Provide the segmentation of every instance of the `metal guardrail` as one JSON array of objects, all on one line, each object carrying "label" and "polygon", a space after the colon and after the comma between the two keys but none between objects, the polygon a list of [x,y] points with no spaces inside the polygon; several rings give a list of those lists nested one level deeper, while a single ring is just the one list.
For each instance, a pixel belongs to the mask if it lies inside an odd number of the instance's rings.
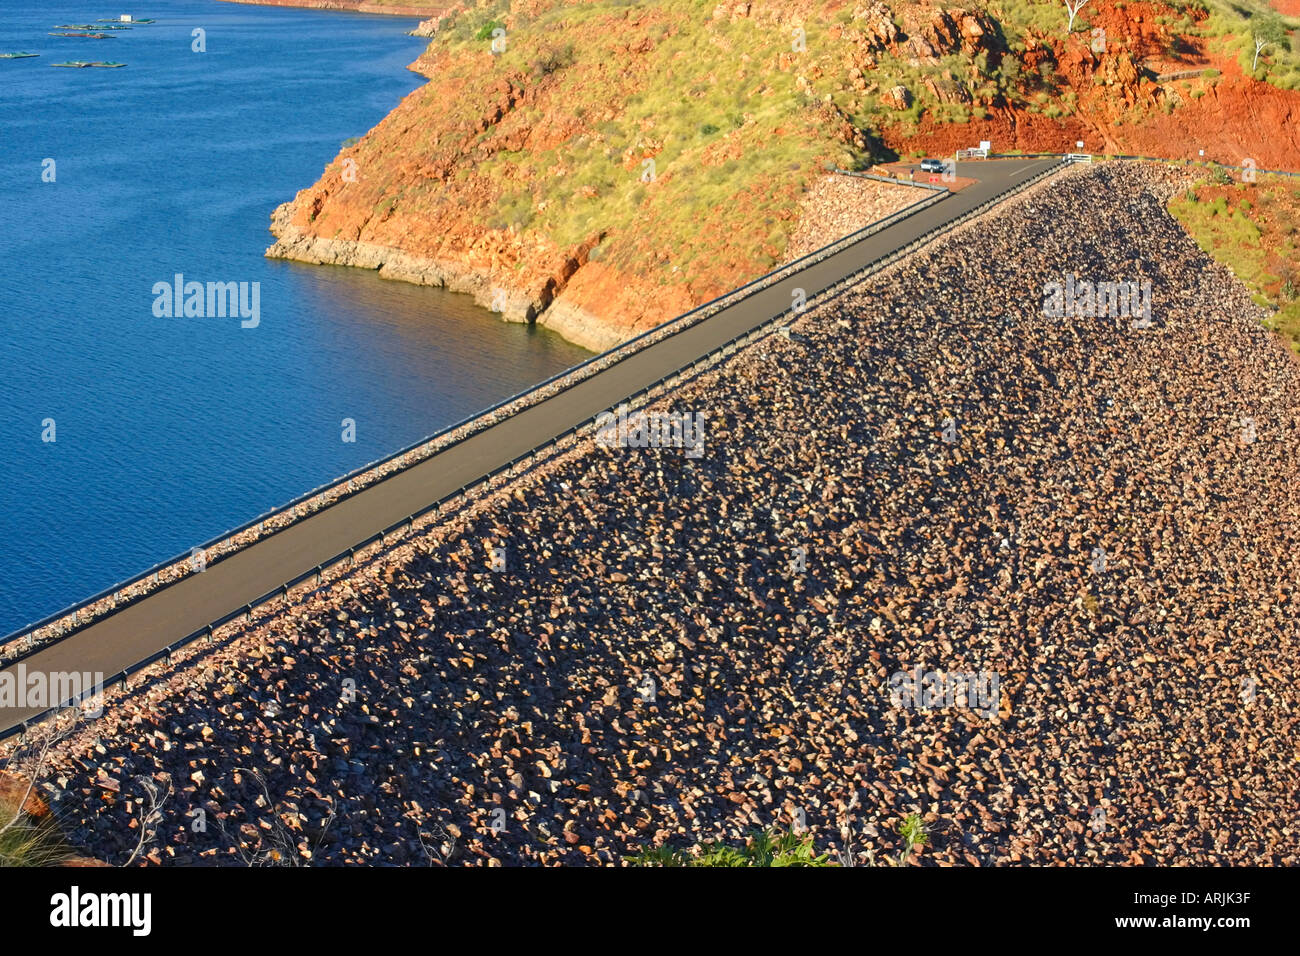
[{"label": "metal guardrail", "polygon": [[845,170],[837,167],[827,166],[831,172],[848,176],[873,180],[894,185],[912,186],[938,192],[949,192],[949,187],[910,179],[893,178],[865,172]]},{"label": "metal guardrail", "polygon": [[[1199,159],[1173,159],[1131,154],[1104,154],[1091,154],[1094,161],[1142,161],[1174,166],[1197,166],[1227,170],[1248,171],[1255,174],[1263,174],[1276,175],[1300,179],[1300,172],[1284,170],[1262,169],[1252,166],[1225,164],[1213,160]],[[1043,158],[1060,157],[1064,154],[1048,153],[991,153],[989,158],[1008,159]]]},{"label": "metal guardrail", "polygon": [[[103,690],[119,684],[127,688],[130,677],[201,638],[211,640],[216,629],[239,618],[249,619],[257,608],[287,596],[310,579],[318,587],[325,573],[347,561],[353,567],[356,555],[377,543],[387,545],[388,536],[412,530],[415,522],[488,483],[540,453],[555,449],[560,443],[595,423],[597,416],[592,416],[445,496],[357,544],[193,632],[135,664],[129,665],[105,680]],[[770,331],[787,316],[805,313],[815,301],[831,299],[872,272],[901,260],[945,232],[983,214],[1006,199],[1063,170],[1063,164],[1052,167],[998,193],[951,221],[932,228],[905,246],[869,262],[829,286],[810,295],[798,313],[792,306],[628,396],[624,401],[629,405],[677,383],[717,360],[729,356]],[[25,732],[32,726],[64,712],[94,695],[93,688],[16,726],[0,731],[0,741]],[[867,230],[861,230],[823,248],[829,249]],[[790,263],[804,262],[821,250]],[[784,267],[766,274],[770,277],[784,271]],[[922,202],[932,204],[939,197],[930,197]],[[668,325],[698,309],[663,324]]]},{"label": "metal guardrail", "polygon": [[1155,75],[1155,82],[1159,83],[1164,82],[1169,82],[1184,79],[1196,78],[1209,73],[1217,73],[1218,71],[1213,68],[1200,68]]},{"label": "metal guardrail", "polygon": [[1266,174],[1283,176],[1293,178],[1300,178],[1300,172],[1284,170],[1262,169],[1252,166],[1226,164],[1210,160],[1174,160],[1137,155],[1115,154],[1104,154],[1097,157],[1101,159],[1124,161],[1140,161],[1161,163],[1166,165],[1199,166],[1224,170],[1234,170],[1259,174]]}]

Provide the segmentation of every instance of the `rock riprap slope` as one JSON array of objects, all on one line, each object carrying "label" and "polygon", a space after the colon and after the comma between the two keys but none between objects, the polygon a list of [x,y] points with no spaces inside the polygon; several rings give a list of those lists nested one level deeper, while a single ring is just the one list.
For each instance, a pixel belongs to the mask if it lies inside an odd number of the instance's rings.
[{"label": "rock riprap slope", "polygon": [[[657,403],[660,410],[706,414],[702,457],[671,448],[599,448],[593,442],[522,477],[492,498],[155,688],[116,702],[100,724],[60,746],[53,771],[55,804],[75,839],[111,861],[135,846],[140,780],[169,775],[176,789],[159,822],[154,861],[236,863],[286,851],[319,862],[573,863],[618,861],[641,847],[736,837],[755,827],[804,821],[820,844],[863,863],[899,852],[898,821],[918,811],[933,831],[921,861],[955,863],[1297,863],[1297,580],[1300,575],[1300,374],[1243,289],[1180,231],[1163,204],[1183,183],[1167,170],[1126,165],[1075,169],[801,318],[792,337],[771,336]],[[1044,316],[1044,288],[1070,274],[1093,281],[1150,281],[1153,327],[1118,318]],[[891,679],[921,670],[981,674],[996,693],[970,707],[961,694],[921,709],[890,698]],[[504,548],[505,570],[491,570],[494,547]]]}]

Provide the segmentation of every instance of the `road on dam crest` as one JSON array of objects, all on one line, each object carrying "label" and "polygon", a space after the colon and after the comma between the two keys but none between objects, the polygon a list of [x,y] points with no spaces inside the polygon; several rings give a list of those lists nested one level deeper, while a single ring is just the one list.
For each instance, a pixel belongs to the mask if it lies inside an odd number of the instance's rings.
[{"label": "road on dam crest", "polygon": [[[574,385],[491,426],[413,466],[221,559],[203,572],[186,576],[0,670],[0,680],[21,666],[27,674],[117,674],[339,554],[588,419],[790,308],[793,288],[803,288],[809,299],[875,260],[912,242],[1061,160],[1025,158],[963,164],[962,176],[975,176],[979,181],[820,261],[746,297],[678,333],[643,348]],[[37,716],[55,701],[29,706],[0,706],[0,733]]]}]

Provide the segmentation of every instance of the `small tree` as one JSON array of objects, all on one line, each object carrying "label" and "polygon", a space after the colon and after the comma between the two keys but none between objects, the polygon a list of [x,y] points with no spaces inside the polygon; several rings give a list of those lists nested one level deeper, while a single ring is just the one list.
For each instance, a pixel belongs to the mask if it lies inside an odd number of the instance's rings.
[{"label": "small tree", "polygon": [[1077,15],[1090,0],[1063,0],[1068,13],[1069,18],[1067,26],[1067,34],[1072,32],[1074,23]]},{"label": "small tree", "polygon": [[1285,26],[1280,16],[1272,13],[1256,17],[1252,30],[1252,37],[1254,45],[1254,55],[1252,63],[1252,72],[1256,71],[1261,53],[1270,46],[1289,49],[1289,40]]}]

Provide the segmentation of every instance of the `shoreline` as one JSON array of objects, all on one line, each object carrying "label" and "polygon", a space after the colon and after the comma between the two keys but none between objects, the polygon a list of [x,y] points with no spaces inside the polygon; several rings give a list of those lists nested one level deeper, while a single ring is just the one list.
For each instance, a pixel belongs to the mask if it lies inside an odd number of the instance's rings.
[{"label": "shoreline", "polygon": [[491,271],[465,263],[424,256],[396,247],[356,240],[332,239],[311,235],[290,224],[292,201],[282,204],[272,213],[270,230],[276,241],[265,252],[266,257],[309,264],[376,270],[381,278],[435,287],[472,296],[476,304],[500,315],[504,321],[524,324],[533,323],[561,335],[565,340],[596,353],[607,351],[629,337],[586,310],[563,299],[563,286],[555,297],[537,302],[529,292],[494,279]]},{"label": "shoreline", "polygon": [[[509,322],[537,324],[584,348],[600,354],[675,316],[669,315],[644,326],[622,324],[587,307],[594,290],[616,274],[588,257],[590,246],[579,247],[561,272],[544,285],[532,289],[508,281],[490,267],[463,260],[439,258],[380,243],[315,236],[292,223],[297,199],[280,204],[271,214],[270,231],[276,240],[264,253],[269,258],[312,264],[376,270],[381,278],[443,288],[472,296],[477,304]],[[920,188],[904,181],[895,185],[865,180],[853,180],[831,174],[824,178],[806,193],[798,227],[792,235],[782,264],[881,220],[911,203]],[[856,213],[846,213],[846,197],[857,195]],[[618,279],[624,288],[637,285],[635,276]],[[682,312],[702,304],[697,302],[684,305]]]},{"label": "shoreline", "polygon": [[[314,236],[291,224],[295,199],[284,202],[272,211],[270,230],[276,241],[265,250],[265,257],[314,265],[327,265],[376,270],[381,278],[437,287],[472,296],[476,304],[500,315],[503,320],[522,324],[534,323],[558,334],[567,341],[598,354],[615,347],[636,333],[619,331],[588,310],[570,302],[562,301],[563,285],[541,300],[524,289],[494,280],[491,271],[455,261],[423,256],[397,247],[357,240],[341,240]],[[426,18],[441,17],[457,4],[453,3],[416,6],[378,6],[365,0],[220,0],[228,3],[377,14]],[[575,267],[588,265],[584,251]]]},{"label": "shoreline", "polygon": [[[782,264],[779,259],[767,267],[756,253],[746,269],[723,269],[715,283],[628,273],[602,260],[599,248],[608,236],[603,228],[579,244],[557,249],[548,236],[467,228],[451,243],[410,243],[400,229],[377,228],[373,216],[342,201],[343,228],[317,230],[315,215],[303,216],[304,203],[312,202],[314,210],[339,196],[340,186],[331,175],[337,156],[320,178],[271,211],[269,230],[275,240],[265,249],[265,257],[308,264],[345,266],[374,270],[384,278],[471,295],[476,303],[510,322],[536,324],[593,353],[606,351]],[[910,203],[901,199],[911,184],[861,186],[866,216],[855,227],[862,228]],[[855,229],[837,227],[841,215],[806,203],[799,214],[798,232],[824,235],[824,245]],[[240,3],[386,13],[411,12],[407,5],[376,10],[365,0],[225,0]],[[414,33],[420,35],[459,4],[449,3],[415,12],[428,17]],[[528,260],[533,268],[524,269],[523,243],[546,246],[545,256]],[[361,139],[372,138],[407,105],[405,100]],[[418,60],[409,68],[431,81]],[[787,236],[793,249],[794,231]]]}]

